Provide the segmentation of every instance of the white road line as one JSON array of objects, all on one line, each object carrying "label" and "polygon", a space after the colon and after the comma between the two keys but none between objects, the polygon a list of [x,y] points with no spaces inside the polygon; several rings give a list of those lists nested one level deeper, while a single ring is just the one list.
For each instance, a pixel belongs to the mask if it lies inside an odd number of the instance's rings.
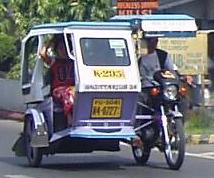
[{"label": "white road line", "polygon": [[204,152],[206,153],[201,153],[202,155],[209,156],[213,156],[214,158],[214,152]]},{"label": "white road line", "polygon": [[[186,152],[185,155],[188,156],[199,158],[207,159],[214,160],[214,152],[210,152],[200,153],[195,154],[197,153],[192,153]],[[128,147],[130,147],[130,145],[126,143],[122,142],[120,142],[120,145]],[[157,148],[153,148],[152,150],[159,151]]]},{"label": "white road line", "polygon": [[4,175],[5,178],[35,178],[33,177],[32,177],[24,175]]},{"label": "white road line", "polygon": [[[214,160],[214,152],[209,152],[201,153],[195,154],[197,153],[192,153],[186,152],[185,155],[188,156],[199,158],[207,159]],[[122,142],[120,142],[120,145],[128,147],[130,147],[130,145],[126,143]],[[157,148],[155,148],[151,150],[159,151]]]},{"label": "white road line", "polygon": [[[193,153],[190,153],[186,152],[185,155],[188,156],[200,158],[214,160],[214,156],[211,156],[206,153],[197,154]],[[213,155],[214,155],[213,151],[212,154]]]}]

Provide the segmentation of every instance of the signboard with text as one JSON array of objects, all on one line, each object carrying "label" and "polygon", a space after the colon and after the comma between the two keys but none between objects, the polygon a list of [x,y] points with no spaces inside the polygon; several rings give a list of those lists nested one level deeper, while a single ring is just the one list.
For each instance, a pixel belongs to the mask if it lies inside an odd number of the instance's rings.
[{"label": "signboard with text", "polygon": [[153,10],[157,9],[159,5],[159,0],[117,0],[117,14],[120,15],[141,15],[151,13],[152,11]]},{"label": "signboard with text", "polygon": [[182,74],[195,75],[202,74],[206,74],[207,72],[208,49],[207,36],[207,34],[199,33],[198,33],[196,37],[197,38],[159,38],[159,44],[158,48],[166,50],[170,55],[173,60],[177,66],[180,73]]}]

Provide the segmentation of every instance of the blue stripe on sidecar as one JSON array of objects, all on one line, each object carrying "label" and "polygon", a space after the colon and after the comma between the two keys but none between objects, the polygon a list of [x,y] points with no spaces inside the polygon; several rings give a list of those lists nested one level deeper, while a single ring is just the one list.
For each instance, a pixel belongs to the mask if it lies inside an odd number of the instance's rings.
[{"label": "blue stripe on sidecar", "polygon": [[69,128],[62,131],[60,131],[56,133],[54,133],[50,141],[50,143],[66,137],[69,136],[72,138],[81,138],[104,139],[124,139],[129,140],[136,137],[135,131],[134,131],[133,127],[125,127],[116,132],[107,133],[105,132],[100,132],[96,131],[93,129],[85,127],[78,127],[76,128]]}]

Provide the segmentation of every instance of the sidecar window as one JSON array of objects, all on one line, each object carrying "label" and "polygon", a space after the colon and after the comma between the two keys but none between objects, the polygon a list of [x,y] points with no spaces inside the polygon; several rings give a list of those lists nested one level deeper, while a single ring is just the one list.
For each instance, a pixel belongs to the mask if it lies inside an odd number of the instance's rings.
[{"label": "sidecar window", "polygon": [[38,43],[38,37],[36,36],[37,37],[32,37],[29,39],[28,40],[25,45],[24,59],[22,75],[23,77],[22,76],[23,80],[22,83],[25,84],[30,83],[32,76],[33,72],[36,62],[37,53]]},{"label": "sidecar window", "polygon": [[81,50],[83,58],[83,61],[85,65],[94,66],[126,66],[130,65],[130,60],[127,45],[127,43],[125,39],[120,39],[100,38],[83,38],[81,39],[80,40]]}]

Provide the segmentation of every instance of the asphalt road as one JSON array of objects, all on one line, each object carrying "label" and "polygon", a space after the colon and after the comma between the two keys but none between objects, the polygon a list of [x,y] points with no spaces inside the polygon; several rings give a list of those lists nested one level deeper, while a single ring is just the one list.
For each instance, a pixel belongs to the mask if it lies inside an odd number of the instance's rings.
[{"label": "asphalt road", "polygon": [[179,171],[173,171],[168,168],[164,158],[164,155],[157,151],[153,150],[147,166],[144,167],[136,165],[132,155],[130,147],[126,145],[121,145],[121,151],[113,153],[109,152],[96,152],[89,154],[62,154],[46,157],[44,157],[41,168],[30,168],[27,164],[26,158],[15,157],[13,152],[11,150],[12,145],[18,137],[18,135],[22,128],[22,123],[14,121],[0,120],[0,178],[87,178],[91,177],[96,178],[135,178],[169,178],[214,178],[214,145],[187,145],[187,151],[184,163],[182,167]]}]

